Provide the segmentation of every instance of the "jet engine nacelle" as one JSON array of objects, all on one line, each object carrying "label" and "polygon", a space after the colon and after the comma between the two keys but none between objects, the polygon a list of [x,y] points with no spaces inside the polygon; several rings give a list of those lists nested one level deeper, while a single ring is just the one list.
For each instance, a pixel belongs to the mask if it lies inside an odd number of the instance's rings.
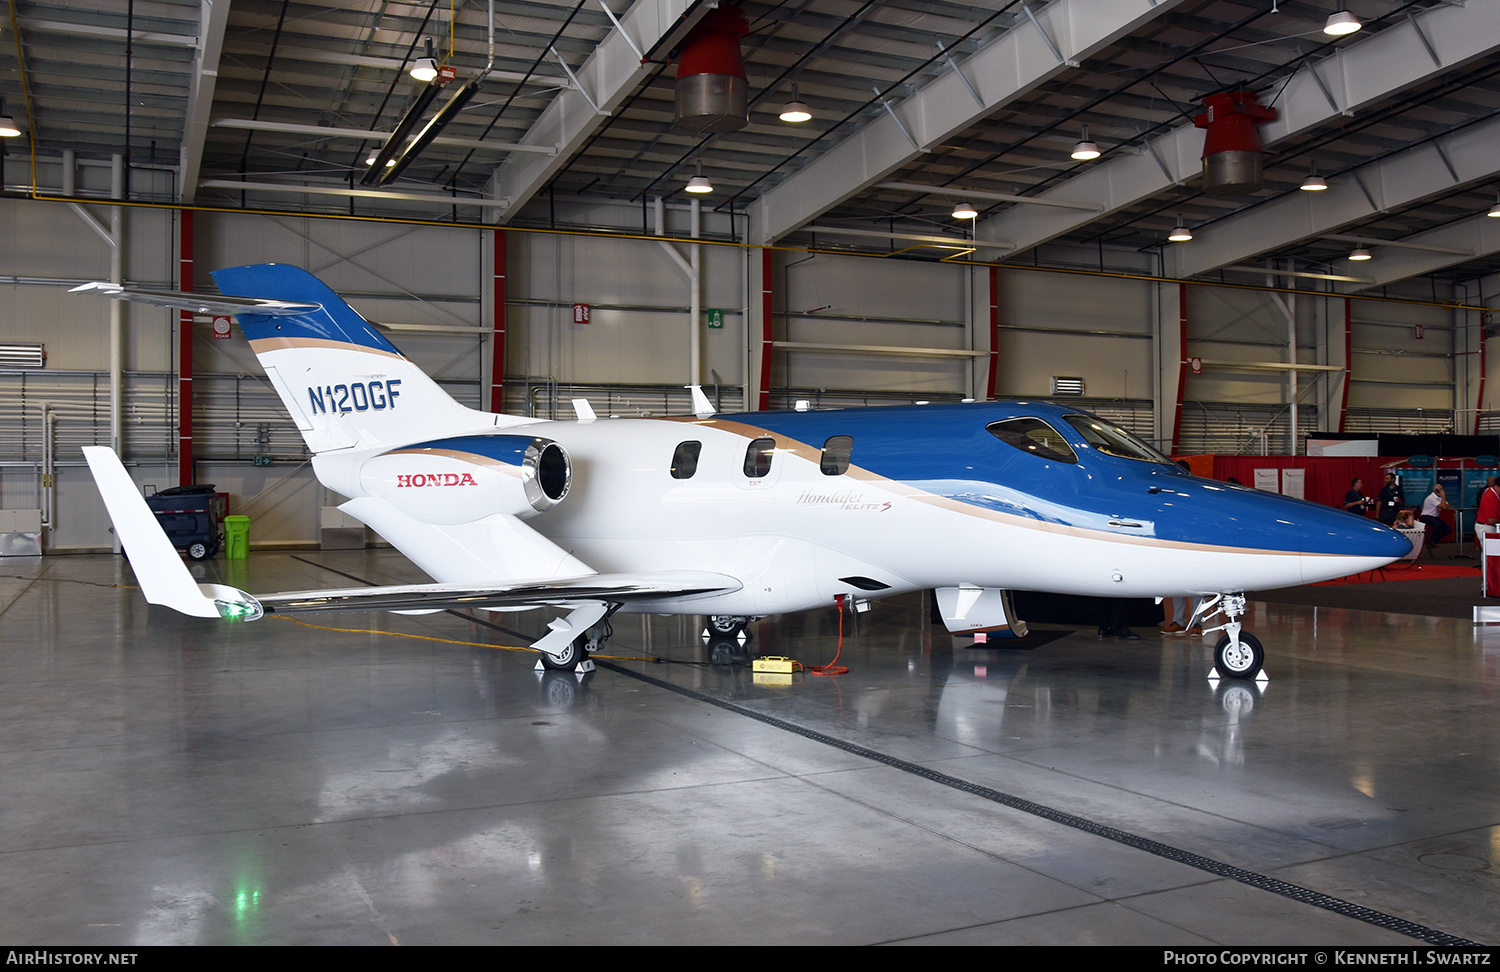
[{"label": "jet engine nacelle", "polygon": [[994,638],[1024,638],[1027,634],[1027,625],[1016,617],[1009,590],[962,585],[957,587],[939,588],[934,591],[944,624],[950,632],[960,634],[984,631]]},{"label": "jet engine nacelle", "polygon": [[360,483],[366,494],[383,499],[402,512],[422,522],[449,525],[469,523],[498,512],[525,518],[552,508],[565,498],[571,485],[571,462],[563,447],[551,440],[526,435],[456,435],[388,450],[366,460],[360,469]]}]

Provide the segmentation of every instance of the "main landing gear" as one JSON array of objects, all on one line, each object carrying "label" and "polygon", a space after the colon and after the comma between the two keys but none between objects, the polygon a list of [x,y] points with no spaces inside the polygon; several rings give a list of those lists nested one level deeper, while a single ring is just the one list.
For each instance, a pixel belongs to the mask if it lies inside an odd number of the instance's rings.
[{"label": "main landing gear", "polygon": [[707,630],[704,636],[706,640],[710,638],[718,640],[736,640],[746,627],[756,619],[748,616],[737,616],[720,615],[707,617]]},{"label": "main landing gear", "polygon": [[1201,604],[1192,623],[1197,624],[1222,614],[1226,619],[1224,624],[1202,629],[1205,635],[1218,631],[1224,632],[1214,648],[1215,670],[1224,677],[1245,680],[1254,679],[1261,673],[1265,656],[1261,643],[1255,635],[1243,631],[1240,619],[1246,611],[1246,600],[1243,593],[1228,593],[1213,596]]},{"label": "main landing gear", "polygon": [[597,670],[590,654],[601,650],[613,634],[608,618],[619,608],[619,604],[593,603],[577,607],[565,617],[554,619],[549,625],[549,632],[531,646],[541,654],[536,666],[539,671],[571,671],[580,676]]}]

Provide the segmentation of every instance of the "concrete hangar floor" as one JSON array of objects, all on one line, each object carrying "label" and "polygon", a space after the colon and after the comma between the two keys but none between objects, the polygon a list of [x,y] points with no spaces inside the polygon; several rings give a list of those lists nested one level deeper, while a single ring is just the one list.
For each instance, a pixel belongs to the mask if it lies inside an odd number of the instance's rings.
[{"label": "concrete hangar floor", "polygon": [[[318,624],[379,632],[320,630],[277,619],[238,625],[194,620],[143,604],[121,557],[62,556],[0,561],[0,940],[43,944],[822,943],[1394,944],[1500,940],[1500,639],[1461,620],[1257,603],[1248,620],[1268,647],[1268,686],[1208,683],[1208,649],[1183,637],[1104,642],[1082,629],[1030,651],[965,650],[930,625],[918,596],[879,603],[844,640],[845,675],[763,687],[726,651],[712,664],[692,619],[618,617],[612,654],[668,661],[605,660],[585,678],[534,673],[532,656],[489,646],[519,644],[545,621],[539,613],[488,616],[515,635],[456,616],[325,615]],[[386,583],[418,579],[411,565],[390,550],[270,554],[207,569],[253,592],[344,585],[343,573]],[[753,648],[818,664],[834,657],[838,618],[831,610],[759,623]]]}]

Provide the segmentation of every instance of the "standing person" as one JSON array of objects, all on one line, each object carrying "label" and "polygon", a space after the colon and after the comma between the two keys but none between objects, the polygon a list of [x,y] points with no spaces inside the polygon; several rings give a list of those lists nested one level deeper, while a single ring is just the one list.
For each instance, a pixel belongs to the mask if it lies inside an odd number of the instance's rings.
[{"label": "standing person", "polygon": [[1487,526],[1493,527],[1500,519],[1500,485],[1497,485],[1495,478],[1491,477],[1479,500],[1475,523],[1476,541],[1482,545],[1483,535],[1486,531],[1480,528]]},{"label": "standing person", "polygon": [[1395,523],[1401,507],[1405,505],[1403,490],[1395,475],[1391,473],[1387,473],[1384,485],[1377,496],[1377,517],[1381,523],[1387,526],[1391,526]]},{"label": "standing person", "polygon": [[1427,526],[1429,533],[1427,547],[1429,551],[1433,545],[1445,541],[1453,530],[1440,517],[1440,511],[1450,509],[1442,484],[1435,484],[1432,491],[1424,501],[1420,521]]},{"label": "standing person", "polygon": [[1347,511],[1361,516],[1365,515],[1367,509],[1373,502],[1362,493],[1362,478],[1357,477],[1352,480],[1351,488],[1346,494],[1344,499],[1343,508]]}]

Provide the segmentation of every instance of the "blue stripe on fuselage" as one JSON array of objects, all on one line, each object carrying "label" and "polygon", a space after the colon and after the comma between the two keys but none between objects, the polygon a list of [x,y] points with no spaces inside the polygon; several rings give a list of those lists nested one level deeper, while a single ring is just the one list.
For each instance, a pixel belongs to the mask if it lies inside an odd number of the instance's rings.
[{"label": "blue stripe on fuselage", "polygon": [[411,444],[392,451],[397,452],[408,452],[420,450],[434,450],[466,453],[494,460],[508,465],[521,466],[527,448],[535,441],[533,436],[503,435],[462,435]]},{"label": "blue stripe on fuselage", "polygon": [[[1410,548],[1404,537],[1372,521],[1333,508],[1192,476],[1174,464],[1124,458],[1095,451],[1064,417],[1088,413],[1043,402],[1003,401],[946,405],[730,415],[716,417],[759,427],[819,449],[833,435],[853,437],[852,463],[869,472],[957,502],[1043,522],[1175,542],[1248,549],[1397,558]],[[1024,453],[996,438],[986,427],[995,421],[1032,416],[1048,422],[1072,444],[1080,459],[1073,465]],[[1111,526],[1110,521],[1141,526]]]}]

